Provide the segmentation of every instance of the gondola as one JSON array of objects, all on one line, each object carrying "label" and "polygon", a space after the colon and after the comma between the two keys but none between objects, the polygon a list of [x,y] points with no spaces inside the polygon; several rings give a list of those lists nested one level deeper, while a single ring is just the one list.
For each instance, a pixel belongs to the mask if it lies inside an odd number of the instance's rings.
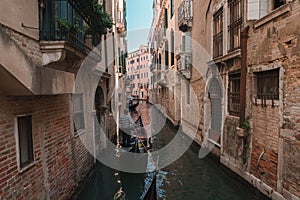
[{"label": "gondola", "polygon": [[131,111],[135,111],[136,107],[140,104],[139,103],[138,101],[136,104],[133,104],[131,101],[129,104],[129,110]]},{"label": "gondola", "polygon": [[[129,148],[125,148],[123,149],[132,153],[135,153],[140,156],[132,156],[121,155],[120,159],[124,161],[121,162],[138,163],[142,166],[142,168],[145,172],[147,168],[148,158],[148,154],[142,154],[144,151],[143,145],[141,145],[141,141],[138,136],[141,134],[137,133],[136,132],[143,129],[143,122],[138,119],[135,124],[136,124],[135,132],[132,136],[133,140],[133,145]],[[142,194],[137,193],[144,184],[145,174],[143,173],[134,173],[122,172],[121,170],[120,174],[120,178],[122,183],[122,187],[128,198],[137,199],[137,197]],[[137,196],[132,196],[132,195],[136,195]],[[134,164],[132,167],[134,168]]]},{"label": "gondola", "polygon": [[157,196],[156,181],[156,174],[155,174],[150,186],[148,190],[143,198],[143,200],[157,200]]},{"label": "gondola", "polygon": [[138,141],[138,143],[143,143],[139,145],[138,146],[142,148],[143,152],[146,152],[148,146],[147,141],[147,136],[141,116],[141,114],[134,123],[135,124],[134,129],[134,131],[132,135],[131,140],[136,141]]}]

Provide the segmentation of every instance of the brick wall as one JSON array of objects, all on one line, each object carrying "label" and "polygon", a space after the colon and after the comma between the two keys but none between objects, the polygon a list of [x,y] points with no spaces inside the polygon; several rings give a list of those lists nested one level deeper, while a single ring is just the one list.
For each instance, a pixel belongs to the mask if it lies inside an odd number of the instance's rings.
[{"label": "brick wall", "polygon": [[[278,157],[278,150],[279,128],[279,107],[272,108],[271,106],[263,107],[259,106],[253,106],[252,111],[253,120],[252,143],[251,171],[252,174],[261,179],[275,190],[277,187],[277,179]],[[262,156],[259,162],[259,158],[263,150],[264,148],[266,153]]]},{"label": "brick wall", "polygon": [[[93,159],[80,141],[79,137],[75,138],[71,132],[70,122],[70,95],[58,95],[56,96],[15,97],[0,97],[0,156],[0,184],[0,199],[68,199],[78,184],[91,168],[93,164]],[[32,114],[32,123],[34,147],[35,164],[27,170],[21,173],[18,172],[16,153],[16,143],[14,133],[14,118],[21,114]]]}]

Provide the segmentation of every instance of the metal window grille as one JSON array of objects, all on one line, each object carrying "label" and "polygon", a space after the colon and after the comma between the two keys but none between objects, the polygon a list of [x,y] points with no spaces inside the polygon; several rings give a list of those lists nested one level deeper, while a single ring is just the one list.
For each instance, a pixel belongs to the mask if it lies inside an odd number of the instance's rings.
[{"label": "metal window grille", "polygon": [[267,71],[259,72],[254,73],[254,74],[256,78],[256,96],[258,99],[265,100],[279,100],[279,69],[274,69],[276,70],[271,70]]},{"label": "metal window grille", "polygon": [[228,94],[228,111],[230,115],[239,116],[240,108],[240,72],[229,75],[229,79]]},{"label": "metal window grille", "polygon": [[243,0],[230,0],[228,1],[229,13],[229,21],[228,30],[229,32],[228,37],[229,45],[229,51],[232,51],[239,48],[240,46],[240,35],[241,29],[243,22]]},{"label": "metal window grille", "polygon": [[223,8],[220,8],[213,16],[214,29],[213,42],[214,57],[217,57],[222,55],[223,53]]}]

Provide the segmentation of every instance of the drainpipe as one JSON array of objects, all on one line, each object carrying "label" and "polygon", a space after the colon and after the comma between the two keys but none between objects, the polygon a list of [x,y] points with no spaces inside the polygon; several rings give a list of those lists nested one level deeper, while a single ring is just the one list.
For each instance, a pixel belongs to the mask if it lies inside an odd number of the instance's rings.
[{"label": "drainpipe", "polygon": [[242,125],[245,120],[245,116],[246,98],[246,84],[247,66],[247,42],[249,26],[248,26],[244,28],[244,29],[241,33],[241,64],[240,91],[240,127],[242,127]]}]

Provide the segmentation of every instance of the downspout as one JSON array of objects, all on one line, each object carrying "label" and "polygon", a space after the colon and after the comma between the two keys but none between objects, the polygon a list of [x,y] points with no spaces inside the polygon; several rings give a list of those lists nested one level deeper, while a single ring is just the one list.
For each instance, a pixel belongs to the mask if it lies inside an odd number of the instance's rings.
[{"label": "downspout", "polygon": [[247,43],[249,26],[248,26],[244,28],[244,29],[241,33],[241,61],[240,88],[240,114],[239,119],[240,117],[240,122],[239,124],[241,128],[245,120],[245,116],[246,98],[246,85],[247,67]]}]

